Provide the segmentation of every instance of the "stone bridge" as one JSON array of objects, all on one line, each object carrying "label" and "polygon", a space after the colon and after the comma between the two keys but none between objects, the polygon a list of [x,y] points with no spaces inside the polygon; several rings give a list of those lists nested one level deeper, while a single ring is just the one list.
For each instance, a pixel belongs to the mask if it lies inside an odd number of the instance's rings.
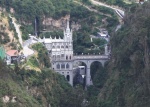
[{"label": "stone bridge", "polygon": [[85,63],[86,67],[86,75],[85,73],[86,77],[86,85],[88,86],[93,84],[91,79],[90,68],[92,63],[96,61],[99,62],[104,66],[105,62],[109,60],[109,56],[107,55],[78,55],[73,57],[74,63],[78,62],[82,62]]}]

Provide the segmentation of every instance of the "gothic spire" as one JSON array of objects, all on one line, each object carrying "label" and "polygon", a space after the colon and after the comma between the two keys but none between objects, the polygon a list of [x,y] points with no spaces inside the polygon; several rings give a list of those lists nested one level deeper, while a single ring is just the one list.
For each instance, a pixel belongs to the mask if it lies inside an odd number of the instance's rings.
[{"label": "gothic spire", "polygon": [[52,39],[51,35],[50,34],[50,39]]},{"label": "gothic spire", "polygon": [[66,30],[67,32],[70,31],[69,22],[69,20],[67,20],[67,26]]}]

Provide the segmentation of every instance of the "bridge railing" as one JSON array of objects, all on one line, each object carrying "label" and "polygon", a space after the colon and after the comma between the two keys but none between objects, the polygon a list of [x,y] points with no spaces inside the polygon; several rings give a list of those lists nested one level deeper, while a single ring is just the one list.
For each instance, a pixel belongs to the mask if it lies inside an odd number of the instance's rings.
[{"label": "bridge railing", "polygon": [[76,55],[72,58],[77,59],[109,59],[109,56],[107,55]]}]

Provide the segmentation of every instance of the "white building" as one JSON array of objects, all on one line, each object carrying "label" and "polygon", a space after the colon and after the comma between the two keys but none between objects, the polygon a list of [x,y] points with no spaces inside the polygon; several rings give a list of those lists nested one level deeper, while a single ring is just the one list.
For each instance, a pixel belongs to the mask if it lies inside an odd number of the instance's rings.
[{"label": "white building", "polygon": [[65,30],[64,31],[64,37],[62,38],[59,37],[57,40],[56,36],[54,39],[50,37],[51,38],[46,38],[44,37],[43,39],[39,39],[39,42],[43,42],[47,49],[49,53],[51,59],[52,69],[61,74],[64,75],[71,85],[73,85],[73,67],[72,63],[73,55],[73,46],[72,35],[72,31],[69,27],[69,21],[67,21],[67,26]]},{"label": "white building", "polygon": [[6,59],[7,65],[13,64],[17,62],[18,62],[18,60],[19,54],[17,50],[10,50],[6,52]]}]

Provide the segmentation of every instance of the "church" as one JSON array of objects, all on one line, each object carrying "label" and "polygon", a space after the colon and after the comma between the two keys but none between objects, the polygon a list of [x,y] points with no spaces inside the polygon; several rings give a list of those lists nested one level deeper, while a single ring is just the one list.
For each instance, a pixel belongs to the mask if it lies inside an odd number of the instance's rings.
[{"label": "church", "polygon": [[58,40],[55,36],[55,38],[46,38],[44,37],[43,39],[39,39],[39,42],[45,43],[44,44],[47,49],[49,53],[49,58],[50,56],[51,60],[52,69],[61,74],[64,75],[70,84],[73,85],[73,64],[72,66],[73,58],[73,46],[72,35],[72,31],[69,26],[69,21],[67,21],[67,26],[65,30],[64,28],[64,37],[62,38],[59,37]]}]

